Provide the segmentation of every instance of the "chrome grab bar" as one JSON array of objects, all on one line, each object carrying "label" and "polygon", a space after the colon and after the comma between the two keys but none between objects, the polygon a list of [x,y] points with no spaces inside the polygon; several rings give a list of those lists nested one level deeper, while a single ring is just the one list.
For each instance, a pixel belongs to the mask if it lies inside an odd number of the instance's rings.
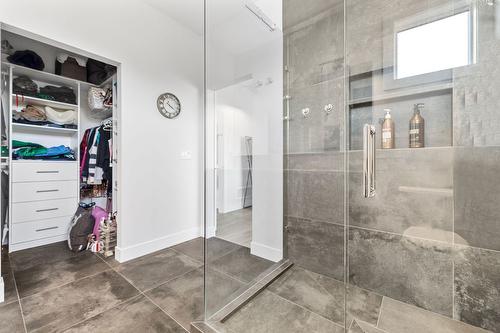
[{"label": "chrome grab bar", "polygon": [[374,126],[369,124],[365,124],[363,130],[363,193],[365,198],[370,198],[375,196],[376,192],[376,185],[375,181],[376,165],[376,148],[375,146],[376,142],[375,138],[376,130]]}]

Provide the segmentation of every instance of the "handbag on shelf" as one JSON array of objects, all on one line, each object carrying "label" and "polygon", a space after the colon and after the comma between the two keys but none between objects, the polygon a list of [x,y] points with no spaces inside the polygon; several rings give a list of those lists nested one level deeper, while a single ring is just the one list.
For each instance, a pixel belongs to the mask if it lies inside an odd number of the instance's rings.
[{"label": "handbag on shelf", "polygon": [[104,89],[95,87],[90,87],[88,91],[88,104],[92,115],[101,118],[108,118],[112,112],[112,105],[108,105],[110,97],[108,91]]}]

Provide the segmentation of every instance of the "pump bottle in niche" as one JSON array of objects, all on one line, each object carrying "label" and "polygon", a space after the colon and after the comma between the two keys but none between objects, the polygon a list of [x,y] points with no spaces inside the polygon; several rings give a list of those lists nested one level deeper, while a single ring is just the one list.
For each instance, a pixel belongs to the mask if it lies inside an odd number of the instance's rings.
[{"label": "pump bottle in niche", "polygon": [[392,118],[391,113],[391,109],[384,109],[385,113],[384,119],[382,123],[381,140],[382,140],[381,144],[381,148],[384,149],[394,149],[395,147],[395,124]]},{"label": "pump bottle in niche", "polygon": [[409,148],[423,148],[425,145],[425,139],[424,141],[425,133],[424,134],[425,124],[424,119],[421,115],[421,111],[424,107],[424,103],[419,103],[414,105],[414,114],[410,120],[409,127]]}]

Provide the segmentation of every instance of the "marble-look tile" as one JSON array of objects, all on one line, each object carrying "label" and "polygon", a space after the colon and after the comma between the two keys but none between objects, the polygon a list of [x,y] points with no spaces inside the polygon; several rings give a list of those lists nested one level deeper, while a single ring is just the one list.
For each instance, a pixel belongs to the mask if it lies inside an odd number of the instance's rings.
[{"label": "marble-look tile", "polygon": [[[349,207],[350,225],[400,234],[411,233],[412,230],[418,230],[419,235],[424,238],[451,242],[453,238],[453,198],[451,191],[453,184],[453,148],[434,148],[433,149],[395,150],[387,151],[381,150],[377,151],[376,196],[367,200],[362,196],[362,152],[354,152],[350,154],[350,180]],[[448,190],[434,192],[425,189]]]},{"label": "marble-look tile", "polygon": [[267,289],[309,310],[341,325],[344,325],[344,293],[345,289],[342,282],[308,271],[297,266],[293,266],[270,285]]},{"label": "marble-look tile", "polygon": [[92,332],[120,333],[131,332],[186,333],[187,331],[160,309],[143,296],[139,296],[131,300],[121,304],[109,310],[83,322],[63,332],[83,333]]},{"label": "marble-look tile", "polygon": [[51,290],[28,297],[21,300],[25,320],[28,331],[33,332],[47,332],[60,331],[92,317],[117,305],[137,295],[138,291],[118,274],[112,271],[105,271],[105,272],[73,282],[56,289]]},{"label": "marble-look tile", "polygon": [[88,252],[79,256],[64,260],[36,265],[26,269],[19,269],[14,270],[14,274],[16,281],[19,294],[21,298],[61,286],[65,284],[103,271],[109,269],[109,266],[92,253]]},{"label": "marble-look tile", "polygon": [[19,302],[13,302],[0,304],[0,333],[24,333],[25,331],[20,307]]},{"label": "marble-look tile", "polygon": [[344,227],[341,225],[288,217],[287,220],[287,229],[288,255],[291,261],[297,265],[313,272],[324,275],[339,280],[344,280]]},{"label": "marble-look tile", "polygon": [[286,215],[293,217],[330,222],[343,225],[344,221],[344,211],[343,207],[344,201],[344,172],[338,171],[289,170],[287,172],[287,191],[285,195]]},{"label": "marble-look tile", "polygon": [[300,0],[287,0],[283,1],[284,11],[284,15],[283,19],[284,27],[289,29],[298,24],[302,22],[328,10],[335,5],[339,5],[341,2],[329,0],[317,0],[307,3]]},{"label": "marble-look tile", "polygon": [[382,303],[381,315],[378,326],[379,328],[388,332],[423,333],[487,333],[488,331],[478,328],[426,310],[394,300],[385,296]]},{"label": "marble-look tile", "polygon": [[251,282],[257,279],[261,275],[272,267],[274,263],[268,260],[255,256],[250,253],[250,249],[242,247],[225,255],[209,263],[207,268],[215,269],[231,276],[243,282]]},{"label": "marble-look tile", "polygon": [[378,320],[382,301],[382,296],[367,290],[362,289],[350,284],[347,289],[347,295],[346,299],[347,303],[347,311],[348,311],[346,323],[349,324],[354,319],[360,321],[366,322],[372,325],[376,325]]},{"label": "marble-look tile", "polygon": [[145,256],[133,260],[120,265],[115,269],[128,279],[134,286],[143,291],[153,288],[165,282],[201,266],[203,264],[187,256],[173,250],[168,249]]},{"label": "marble-look tile", "polygon": [[[241,246],[216,237],[211,237],[206,241],[207,251],[207,260],[212,261],[230,252],[241,248]],[[173,249],[186,255],[202,263],[204,259],[203,255],[204,247],[204,238],[199,237],[172,247]]]},{"label": "marble-look tile", "polygon": [[[151,299],[179,322],[186,328],[189,328],[191,322],[195,321],[202,320],[204,316],[204,276],[203,269],[201,268],[190,272],[149,291],[146,293]],[[242,283],[225,275],[212,270],[208,270],[206,278],[206,291],[207,315],[213,314],[228,302],[233,299],[232,295],[243,287]]]},{"label": "marble-look tile", "polygon": [[349,272],[350,282],[359,287],[399,300],[448,316],[452,317],[453,281],[453,257],[451,245],[445,243],[406,237],[398,235],[355,228],[351,228],[349,234]]},{"label": "marble-look tile", "polygon": [[455,257],[455,297],[454,318],[475,326],[482,327],[496,332],[500,332],[500,252],[462,246],[456,246]]},{"label": "marble-look tile", "polygon": [[498,190],[500,186],[500,147],[474,147],[472,148],[455,148],[454,177],[455,213],[455,232],[463,239],[462,243],[477,247],[500,251],[500,207],[498,197]]},{"label": "marble-look tile", "polygon": [[344,157],[345,153],[341,152],[329,151],[330,152],[314,153],[300,153],[290,154],[286,155],[287,163],[287,170],[304,170],[329,171],[333,171],[344,172]]},{"label": "marble-look tile", "polygon": [[273,293],[264,290],[221,325],[217,327],[220,332],[234,332],[257,333],[267,332],[280,333],[326,332],[331,333],[339,333],[344,332],[343,327],[328,320],[306,309],[288,301]]},{"label": "marble-look tile", "polygon": [[37,265],[47,264],[76,257],[87,254],[85,252],[75,253],[69,250],[67,242],[59,242],[51,244],[19,251],[10,254],[11,265],[14,270],[19,269],[25,270]]},{"label": "marble-look tile", "polygon": [[[385,333],[385,331],[383,331],[367,323],[358,320],[354,320],[351,324],[348,333]],[[395,332],[390,332],[393,333],[397,333]]]},{"label": "marble-look tile", "polygon": [[[344,126],[342,112],[342,94],[343,80],[337,79],[314,85],[302,87],[292,87],[289,92],[292,97],[289,102],[289,118],[287,132],[288,153],[334,152],[339,151],[343,143],[343,132]],[[328,116],[323,110],[327,104],[332,104],[333,110]],[[310,113],[304,118],[302,110],[309,107]]]}]

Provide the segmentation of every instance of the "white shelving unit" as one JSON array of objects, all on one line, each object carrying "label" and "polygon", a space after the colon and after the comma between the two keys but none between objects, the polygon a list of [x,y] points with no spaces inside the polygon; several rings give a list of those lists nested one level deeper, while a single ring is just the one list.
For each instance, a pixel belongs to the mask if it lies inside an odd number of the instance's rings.
[{"label": "white shelving unit", "polygon": [[[12,141],[16,140],[39,143],[45,146],[55,146],[64,145],[70,147],[75,153],[76,161],[58,160],[51,161],[43,160],[18,160],[8,159],[9,167],[11,171],[9,194],[9,251],[15,251],[66,240],[68,227],[79,200],[79,173],[80,109],[81,82],[79,81],[49,73],[6,63],[2,63],[2,68],[9,71],[9,89],[11,97],[9,108],[9,151],[12,155]],[[78,118],[76,128],[64,128],[18,123],[12,121],[13,112],[17,109],[21,109],[27,105],[47,106],[60,110],[73,110],[77,112]],[[33,80],[40,88],[48,85],[57,86],[66,86],[72,88],[76,96],[76,104],[72,104],[30,96],[25,96],[13,93],[13,79],[22,76],[26,76]],[[28,202],[24,200],[30,198]]]}]

